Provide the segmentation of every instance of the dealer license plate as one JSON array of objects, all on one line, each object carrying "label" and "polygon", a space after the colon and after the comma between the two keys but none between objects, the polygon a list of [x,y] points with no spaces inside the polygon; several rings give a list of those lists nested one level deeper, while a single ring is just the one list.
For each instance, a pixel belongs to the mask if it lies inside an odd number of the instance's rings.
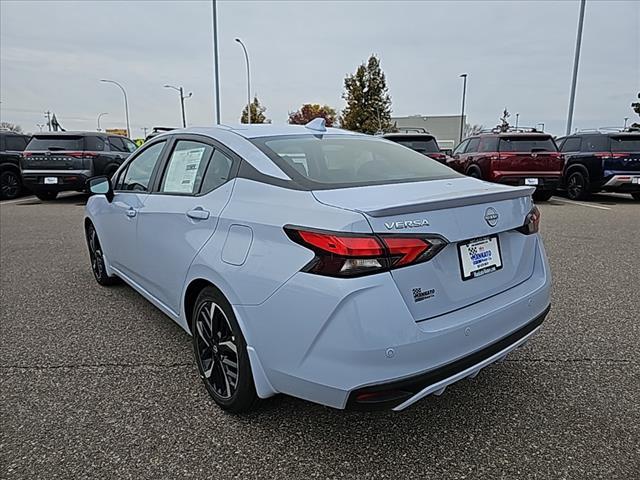
[{"label": "dealer license plate", "polygon": [[58,182],[58,178],[56,177],[45,177],[44,180],[44,184],[57,184]]},{"label": "dealer license plate", "polygon": [[535,186],[539,185],[539,179],[537,178],[525,178],[525,185],[530,186]]},{"label": "dealer license plate", "polygon": [[502,263],[498,236],[491,236],[464,242],[458,244],[461,271],[463,280],[467,280],[488,274],[502,268]]}]

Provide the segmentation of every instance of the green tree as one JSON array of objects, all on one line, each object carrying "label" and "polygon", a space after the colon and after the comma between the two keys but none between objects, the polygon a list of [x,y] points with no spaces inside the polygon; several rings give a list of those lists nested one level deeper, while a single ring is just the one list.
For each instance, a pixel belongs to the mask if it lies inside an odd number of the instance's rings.
[{"label": "green tree", "polygon": [[[251,124],[258,124],[271,123],[271,120],[266,118],[267,117],[263,114],[267,111],[266,107],[262,106],[260,102],[256,95],[253,101],[250,105],[251,111]],[[242,112],[240,121],[244,124],[248,123],[247,112],[247,107],[245,106]]]},{"label": "green tree", "polygon": [[346,101],[347,105],[341,114],[340,119],[341,127],[350,130],[370,134],[389,131],[393,129],[393,125],[391,121],[391,99],[388,93],[385,76],[380,66],[380,61],[375,55],[371,55],[367,62],[360,65],[354,75],[348,75],[344,81],[345,90],[342,97]]},{"label": "green tree", "polygon": [[298,111],[290,113],[288,122],[289,124],[304,125],[316,118],[324,118],[327,127],[331,127],[334,126],[336,119],[336,111],[331,107],[327,105],[313,104],[303,104]]}]

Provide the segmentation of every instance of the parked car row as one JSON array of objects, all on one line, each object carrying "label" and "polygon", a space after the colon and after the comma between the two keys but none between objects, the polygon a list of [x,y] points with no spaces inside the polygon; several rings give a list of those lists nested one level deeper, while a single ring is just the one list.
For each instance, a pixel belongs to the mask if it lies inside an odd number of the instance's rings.
[{"label": "parked car row", "polygon": [[29,190],[42,200],[53,200],[61,191],[84,191],[86,182],[90,178],[97,175],[111,176],[128,156],[137,148],[135,143],[123,136],[97,132],[45,132],[36,134],[31,137],[10,132],[0,132],[1,152],[0,172],[2,199],[9,199],[17,197],[23,188]]},{"label": "parked car row", "polygon": [[602,132],[598,131],[578,133],[557,139],[546,133],[531,129],[513,129],[505,132],[491,131],[478,134],[465,139],[456,147],[450,156],[443,154],[439,149],[435,138],[426,132],[420,133],[398,133],[383,135],[386,139],[399,143],[449,166],[459,172],[472,177],[497,183],[532,186],[536,188],[533,198],[538,201],[548,200],[558,190],[565,190],[568,197],[574,200],[586,200],[593,193],[601,191],[630,194],[635,200],[640,200],[640,132],[628,131]]}]

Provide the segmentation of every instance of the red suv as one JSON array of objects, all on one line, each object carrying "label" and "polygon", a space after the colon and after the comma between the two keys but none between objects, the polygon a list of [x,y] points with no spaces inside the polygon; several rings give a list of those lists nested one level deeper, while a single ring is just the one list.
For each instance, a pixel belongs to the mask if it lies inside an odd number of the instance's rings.
[{"label": "red suv", "polygon": [[535,131],[500,132],[482,133],[464,140],[453,152],[452,158],[446,164],[460,173],[493,182],[511,185],[524,185],[537,187],[533,197],[537,201],[547,200],[554,194],[562,176],[563,162],[553,138],[548,134]]}]

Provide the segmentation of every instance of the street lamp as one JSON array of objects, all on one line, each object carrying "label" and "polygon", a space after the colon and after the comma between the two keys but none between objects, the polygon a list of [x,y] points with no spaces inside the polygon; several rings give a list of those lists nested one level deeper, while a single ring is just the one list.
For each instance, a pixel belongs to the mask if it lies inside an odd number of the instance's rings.
[{"label": "street lamp", "polygon": [[627,130],[626,129],[627,127],[627,123],[629,118],[627,117],[625,117],[624,120],[624,125],[623,129]]},{"label": "street lamp", "polygon": [[41,133],[43,129],[46,125],[44,124],[36,124],[37,128],[38,126]]},{"label": "street lamp", "polygon": [[101,79],[100,82],[107,83],[111,83],[117,85],[121,90],[124,96],[125,108],[126,121],[127,131],[127,137],[131,134],[130,130],[129,117],[129,112],[127,96],[126,92],[123,86],[119,83],[113,80],[103,79]]},{"label": "street lamp", "polygon": [[462,103],[462,107],[460,123],[460,129],[459,142],[462,142],[463,137],[464,119],[465,106],[466,94],[467,78],[468,74],[466,73],[462,73],[464,74],[459,75],[459,77],[463,78],[463,88]]},{"label": "street lamp", "polygon": [[179,92],[180,97],[181,107],[182,120],[183,128],[186,128],[186,122],[185,109],[184,102],[185,98],[189,98],[193,95],[191,91],[187,96],[184,95],[184,91],[182,86],[178,87],[171,85],[166,84],[163,88],[170,88],[175,90]]},{"label": "street lamp", "polygon": [[515,127],[516,131],[518,129],[519,121],[519,113],[516,113],[516,118]]},{"label": "street lamp", "polygon": [[235,38],[235,41],[240,44],[244,52],[246,62],[247,76],[247,107],[248,113],[247,111],[248,124],[251,124],[251,113],[250,109],[251,103],[251,97],[250,76],[250,72],[249,59],[246,47],[240,38]]},{"label": "street lamp", "polygon": [[572,82],[571,88],[569,108],[566,131],[566,135],[569,135],[571,132],[575,99],[578,70],[581,45],[586,0],[581,0],[577,35],[574,60]]},{"label": "street lamp", "polygon": [[100,113],[97,117],[97,131],[99,132],[101,131],[100,122],[101,117],[108,114],[108,112],[102,112],[104,113]]},{"label": "street lamp", "polygon": [[212,0],[212,21],[213,43],[214,71],[214,83],[215,105],[215,123],[220,125],[220,104],[219,81],[218,47],[217,17],[217,0]]}]

